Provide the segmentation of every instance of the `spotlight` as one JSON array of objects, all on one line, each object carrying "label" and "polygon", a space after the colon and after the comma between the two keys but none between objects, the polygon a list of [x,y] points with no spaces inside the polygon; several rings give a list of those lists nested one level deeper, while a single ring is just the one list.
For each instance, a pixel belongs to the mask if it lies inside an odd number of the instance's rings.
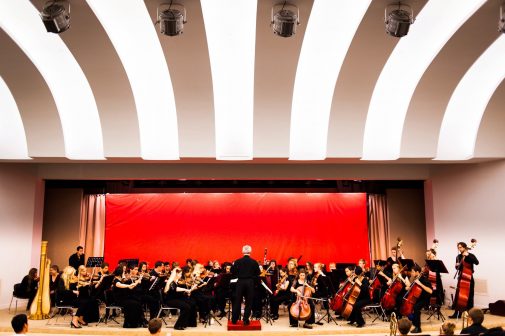
[{"label": "spotlight", "polygon": [[500,6],[500,18],[498,24],[498,31],[502,33],[505,33],[505,15],[503,6]]},{"label": "spotlight", "polygon": [[283,37],[290,37],[296,33],[296,27],[300,24],[299,19],[299,11],[297,7],[293,5],[289,4],[285,1],[282,5],[278,4],[273,6],[271,12],[271,24],[274,34]]},{"label": "spotlight", "polygon": [[181,5],[170,2],[170,4],[162,4],[158,7],[157,14],[158,23],[160,23],[160,33],[164,35],[171,36],[175,36],[179,35],[183,33],[183,25],[187,22],[186,17],[186,12],[185,8]]},{"label": "spotlight", "polygon": [[[48,32],[59,34],[69,29],[70,25],[70,3],[64,0],[54,0],[52,1],[48,1],[44,6],[40,15],[47,31]],[[63,4],[67,4],[67,9]]]},{"label": "spotlight", "polygon": [[[399,3],[396,5],[390,5],[386,7],[385,11],[385,15],[386,33],[392,36],[397,37],[402,37],[407,35],[409,30],[410,25],[414,23],[414,17],[413,12],[410,6]],[[397,9],[389,10],[392,6],[397,6]]]}]

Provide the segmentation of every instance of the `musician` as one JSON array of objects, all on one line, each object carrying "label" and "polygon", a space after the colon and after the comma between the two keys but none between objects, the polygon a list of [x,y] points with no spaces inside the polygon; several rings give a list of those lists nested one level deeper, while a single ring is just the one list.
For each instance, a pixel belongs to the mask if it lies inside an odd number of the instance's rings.
[{"label": "musician", "polygon": [[[161,295],[161,289],[163,286],[163,280],[167,278],[165,276],[162,272],[163,268],[163,262],[159,261],[156,261],[153,268],[149,274],[151,275],[150,281],[150,285],[148,291],[149,295],[154,299],[155,304],[153,304],[153,310],[159,311],[160,307],[160,303],[162,298]],[[143,268],[145,266],[142,266],[142,270]]]},{"label": "musician", "polygon": [[[314,275],[311,281],[311,285],[315,290],[313,297],[323,299],[327,299],[330,294],[334,294],[334,290],[331,290],[331,285],[329,280],[323,271],[323,264],[319,262],[314,264]],[[327,301],[323,301],[322,307],[327,308],[328,303]]]},{"label": "musician", "polygon": [[207,276],[207,271],[203,265],[199,263],[194,265],[192,275],[191,273],[193,283],[198,286],[192,291],[191,296],[195,301],[197,305],[199,313],[201,323],[205,323],[209,315],[211,308],[213,305],[213,297],[207,294],[205,290],[207,287],[207,285],[212,277]]},{"label": "musician", "polygon": [[80,320],[80,324],[85,326],[89,322],[93,322],[98,321],[99,315],[99,309],[98,302],[91,295],[91,276],[87,273],[87,269],[84,265],[80,265],[78,271],[78,275],[77,292],[78,290],[77,305],[78,309],[76,313]]},{"label": "musician", "polygon": [[220,264],[218,260],[214,260],[213,265],[211,271],[213,273],[216,275],[221,273],[223,271]]},{"label": "musician", "polygon": [[76,253],[72,254],[69,258],[69,266],[71,266],[77,271],[80,265],[85,265],[85,259],[84,250],[82,246],[77,246],[76,251]]},{"label": "musician", "polygon": [[421,309],[429,303],[429,299],[432,293],[432,287],[431,283],[427,277],[425,273],[421,273],[421,267],[416,264],[412,270],[412,276],[416,278],[416,279],[413,283],[406,286],[406,290],[408,290],[413,286],[417,285],[422,289],[422,293],[414,305],[414,309],[412,318],[412,322],[415,328],[410,333],[421,333],[421,319],[420,321]]},{"label": "musician", "polygon": [[459,253],[456,259],[456,263],[455,267],[458,272],[458,286],[456,290],[453,308],[455,311],[453,315],[449,316],[449,318],[457,318],[460,312],[456,311],[457,307],[455,307],[459,297],[460,287],[459,289],[460,281],[465,262],[466,267],[469,267],[471,271],[471,277],[467,305],[464,310],[470,310],[474,305],[474,288],[475,284],[473,275],[474,271],[474,265],[478,265],[479,262],[475,255],[469,252],[468,251],[468,245],[464,242],[459,242],[457,246]]},{"label": "musician", "polygon": [[[77,297],[78,293],[77,286],[78,279],[76,275],[75,276],[76,271],[73,267],[69,266],[64,268],[61,277],[62,281],[59,281],[55,296],[57,305],[64,306],[75,306],[77,301]],[[84,320],[75,313],[70,324],[71,328],[82,328],[80,324],[85,324]]]},{"label": "musician", "polygon": [[232,293],[230,283],[231,278],[232,280],[232,276],[231,269],[232,265],[226,261],[223,265],[224,272],[222,272],[218,275],[214,284],[214,290],[215,296],[216,306],[219,311],[218,317],[223,317],[226,315],[225,310],[226,303],[226,299],[232,297]]},{"label": "musician", "polygon": [[[441,275],[439,271],[433,273],[427,266],[428,272],[428,277],[432,284],[433,292],[431,296],[435,298],[438,305],[442,305],[444,301],[444,295],[443,284],[441,279]],[[431,248],[426,251],[426,260],[437,260],[437,253],[435,249]]]},{"label": "musician", "polygon": [[307,261],[305,265],[305,267],[307,275],[307,281],[311,281],[314,275],[314,266],[312,262],[308,261]]},{"label": "musician", "polygon": [[368,267],[366,267],[366,263],[365,259],[359,259],[358,264],[358,266],[362,268],[364,275],[366,278],[370,279],[370,271]]},{"label": "musician", "polygon": [[[139,271],[139,266],[134,266],[130,271],[130,278],[133,282],[140,281],[140,282],[133,290],[133,295],[136,300],[140,301],[143,306],[146,305],[149,309],[150,315],[150,319],[156,318],[159,310],[159,302],[153,296],[149,294],[149,289],[152,284],[151,281],[151,277],[148,273]],[[145,262],[138,264],[144,266]],[[148,321],[143,321],[146,323]]]},{"label": "musician", "polygon": [[400,307],[402,303],[403,297],[406,291],[405,288],[406,286],[410,286],[410,281],[407,277],[403,278],[401,273],[401,269],[397,263],[392,264],[392,278],[387,279],[387,286],[389,286],[388,290],[389,289],[392,283],[397,279],[402,282],[402,290],[397,294],[396,299],[395,309],[398,313]]},{"label": "musician", "polygon": [[291,283],[290,283],[286,268],[281,268],[279,271],[280,278],[276,285],[276,290],[275,288],[274,294],[270,300],[270,309],[271,315],[273,320],[277,320],[279,317],[278,312],[280,303],[291,301],[291,294],[289,290]]},{"label": "musician", "polygon": [[38,285],[39,281],[38,272],[36,268],[31,268],[26,276],[24,276],[19,286],[15,288],[15,295],[20,298],[28,298],[27,310],[29,310],[37,292]]},{"label": "musician", "polygon": [[113,287],[113,295],[116,303],[121,306],[124,314],[124,321],[123,328],[136,328],[144,325],[144,319],[142,306],[139,300],[134,297],[132,290],[140,284],[140,280],[133,281],[130,279],[123,279],[123,270],[121,266],[118,266],[114,272]]},{"label": "musician", "polygon": [[339,281],[338,271],[337,271],[335,262],[330,262],[329,265],[329,269],[328,276],[331,283],[333,289],[338,289],[340,284]]},{"label": "musician", "polygon": [[[351,325],[355,323],[357,328],[362,328],[365,324],[363,317],[361,312],[362,308],[370,303],[370,296],[368,291],[369,283],[368,279],[364,275],[363,269],[359,265],[354,269],[354,273],[356,276],[353,286],[359,286],[360,290],[359,294],[355,302],[351,313],[348,319],[348,324]],[[349,291],[352,292],[353,288]]]},{"label": "musician", "polygon": [[189,297],[191,290],[182,286],[178,286],[178,282],[181,280],[182,272],[181,268],[173,268],[164,289],[164,294],[163,301],[166,306],[180,309],[180,314],[174,326],[174,329],[179,330],[183,330],[188,327],[196,327],[196,303],[192,300],[189,299]]},{"label": "musician", "polygon": [[292,258],[291,257],[288,261],[287,267],[288,275],[290,278],[290,282],[293,283],[298,274],[297,263],[296,259]]},{"label": "musician", "polygon": [[56,265],[51,265],[49,272],[50,274],[49,280],[50,280],[49,286],[50,292],[50,298],[51,306],[54,306],[56,302],[56,292],[58,288],[59,284],[61,280],[61,276],[59,271],[59,267]]},{"label": "musician", "polygon": [[242,249],[243,257],[235,261],[232,268],[232,274],[238,278],[236,290],[236,296],[233,303],[232,316],[232,323],[236,324],[240,317],[242,298],[245,298],[245,307],[243,319],[244,325],[249,325],[249,320],[251,312],[251,306],[254,294],[254,282],[258,278],[260,271],[258,262],[250,258],[252,250],[251,246],[245,245]]},{"label": "musician", "polygon": [[395,246],[391,248],[391,253],[390,257],[387,258],[387,264],[388,264],[386,268],[387,271],[391,271],[392,265],[396,263],[398,263],[398,258],[405,258],[403,254],[400,249],[396,246]]},{"label": "musician", "polygon": [[[301,269],[298,273],[297,279],[293,283],[290,288],[290,292],[294,294],[295,298],[305,295],[302,290],[303,287],[308,288],[312,294],[315,292],[315,289],[308,283],[306,278],[307,274],[305,269]],[[315,307],[313,301],[309,299],[306,299],[310,307],[310,316],[305,322],[303,326],[305,328],[310,329],[314,328],[312,326],[315,322]],[[290,327],[298,327],[298,322],[297,318],[290,313],[289,316]],[[297,304],[297,300],[293,300],[290,304],[288,309],[291,313],[291,307],[295,304]]]}]

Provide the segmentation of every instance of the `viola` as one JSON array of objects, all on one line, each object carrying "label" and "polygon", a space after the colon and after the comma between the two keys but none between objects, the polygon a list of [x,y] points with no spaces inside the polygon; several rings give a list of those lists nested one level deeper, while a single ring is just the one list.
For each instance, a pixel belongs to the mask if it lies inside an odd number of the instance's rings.
[{"label": "viola", "polygon": [[287,280],[288,276],[287,274],[282,278],[280,279],[276,285],[276,289],[274,293],[274,296],[276,296],[279,292],[282,284]]},{"label": "viola", "polygon": [[361,285],[356,281],[351,288],[345,298],[345,300],[347,303],[344,308],[341,315],[346,319],[348,319],[351,314],[357,299],[361,291]]},{"label": "viola", "polygon": [[292,304],[290,308],[290,312],[291,316],[297,320],[302,321],[308,320],[311,314],[311,309],[310,305],[307,300],[307,297],[310,297],[312,293],[310,286],[309,287],[305,282],[304,285],[299,287],[296,289],[297,293],[297,298],[296,302]]},{"label": "viola", "polygon": [[344,299],[346,295],[349,291],[353,285],[350,279],[348,278],[330,301],[330,308],[336,312],[336,314],[340,314],[341,313],[345,303]]},{"label": "viola", "polygon": [[403,298],[402,304],[400,308],[400,314],[404,316],[408,316],[412,314],[414,310],[414,306],[420,297],[423,291],[423,290],[419,284],[415,283],[416,280],[420,278],[420,274],[414,281],[413,283]]}]

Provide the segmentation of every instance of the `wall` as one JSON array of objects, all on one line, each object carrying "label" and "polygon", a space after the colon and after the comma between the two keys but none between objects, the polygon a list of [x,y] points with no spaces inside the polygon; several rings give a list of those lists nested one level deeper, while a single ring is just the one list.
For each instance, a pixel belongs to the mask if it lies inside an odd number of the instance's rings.
[{"label": "wall", "polygon": [[455,292],[448,287],[456,285],[453,277],[455,273],[454,266],[457,251],[456,246],[459,241],[469,242],[472,237],[478,239],[478,245],[473,252],[481,262],[476,268],[474,275],[476,283],[475,292],[475,305],[479,307],[487,307],[489,303],[501,299],[505,299],[500,269],[501,260],[505,253],[505,245],[503,241],[505,234],[505,222],[503,213],[504,203],[503,194],[505,190],[505,161],[468,165],[439,166],[433,168],[431,181],[432,185],[434,236],[440,240],[439,256],[444,262],[451,273],[443,277],[446,298],[450,298],[450,294]]},{"label": "wall", "polygon": [[27,273],[31,267],[39,267],[42,215],[41,207],[43,203],[43,183],[36,175],[36,167],[32,165],[8,165],[0,164],[0,271],[0,308],[6,308],[10,301],[14,284],[20,282]]},{"label": "wall", "polygon": [[397,238],[400,237],[403,241],[402,249],[406,258],[413,260],[422,266],[424,265],[426,245],[426,225],[425,218],[424,195],[423,190],[417,189],[387,189],[387,196],[389,223],[390,247],[396,246]]},{"label": "wall", "polygon": [[48,241],[48,255],[52,262],[60,267],[61,270],[68,265],[68,257],[75,252],[75,248],[79,245],[79,234],[81,210],[81,203],[83,194],[82,189],[47,189],[46,194],[44,210],[43,231],[42,235],[43,239]]}]

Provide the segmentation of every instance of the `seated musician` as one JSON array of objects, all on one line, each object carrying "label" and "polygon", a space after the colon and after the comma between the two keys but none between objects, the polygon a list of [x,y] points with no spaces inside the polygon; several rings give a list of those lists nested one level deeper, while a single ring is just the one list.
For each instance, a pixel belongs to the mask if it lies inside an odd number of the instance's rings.
[{"label": "seated musician", "polygon": [[368,267],[366,267],[366,260],[364,259],[359,259],[358,264],[358,265],[363,271],[365,277],[369,279],[370,279],[370,271]]},{"label": "seated musician", "polygon": [[400,305],[401,307],[403,297],[406,291],[405,288],[406,286],[410,286],[410,282],[408,278],[409,277],[403,277],[401,273],[401,269],[397,263],[392,264],[392,278],[388,278],[387,284],[389,287],[385,294],[388,293],[389,288],[391,288],[391,286],[395,280],[401,281],[402,285],[402,287],[401,291],[397,294],[395,306],[393,310],[394,310],[399,313]]},{"label": "seated musician", "polygon": [[[156,303],[156,307],[152,308],[159,311],[160,307],[160,303],[162,298],[160,292],[160,290],[164,285],[163,281],[167,278],[162,272],[164,266],[162,261],[156,261],[153,268],[149,273],[151,277],[150,279],[150,283],[148,291],[148,294],[153,298]],[[141,269],[145,268],[143,265]]]},{"label": "seated musician", "polygon": [[[307,281],[306,276],[307,275],[305,270],[301,269],[298,274],[297,278],[291,286],[289,291],[294,294],[297,299],[305,294],[300,291],[304,286],[309,289],[312,294],[316,291]],[[315,321],[315,308],[312,300],[306,299],[310,307],[310,316],[305,322],[303,326],[304,328],[313,329],[312,325]],[[290,312],[289,317],[290,327],[298,327],[298,321],[297,316],[293,316],[291,313],[291,308],[294,304],[298,304],[297,300],[293,300],[289,306],[289,310]]]},{"label": "seated musician", "polygon": [[356,276],[355,280],[355,285],[359,286],[360,288],[359,294],[353,306],[352,311],[350,315],[347,323],[351,325],[355,323],[357,328],[362,328],[365,324],[362,314],[362,308],[370,303],[370,296],[368,291],[369,283],[368,278],[365,277],[362,268],[358,265],[353,272]]},{"label": "seated musician", "polygon": [[420,316],[421,314],[421,309],[427,305],[430,297],[432,293],[432,288],[431,283],[424,273],[421,273],[421,267],[416,264],[412,270],[412,276],[417,279],[411,284],[405,287],[408,290],[415,285],[419,286],[422,290],[421,294],[414,305],[412,321],[414,328],[410,333],[422,333]]},{"label": "seated musician", "polygon": [[[140,280],[134,281],[130,281],[132,280],[123,278],[123,266],[118,266],[114,272],[113,287],[113,295],[116,302],[120,307],[121,305],[124,315],[124,321],[123,328],[135,328],[143,325],[144,321],[143,311],[141,303],[135,298],[132,291],[136,286],[140,284]],[[125,275],[129,278],[128,272]]]},{"label": "seated musician", "polygon": [[14,295],[20,298],[27,298],[28,302],[26,310],[29,310],[37,292],[38,285],[39,281],[38,272],[36,268],[31,268],[28,273],[22,280],[19,286],[16,287]]},{"label": "seated musician", "polygon": [[49,286],[50,290],[50,296],[51,306],[55,305],[56,296],[56,292],[58,288],[59,284],[61,280],[61,276],[59,271],[59,267],[56,265],[51,265],[50,270],[50,282]]},{"label": "seated musician", "polygon": [[188,327],[196,327],[196,304],[191,300],[189,298],[190,289],[177,286],[182,276],[182,270],[179,268],[173,268],[168,279],[163,292],[164,294],[163,298],[165,306],[177,308],[180,310],[179,316],[174,326],[174,330],[183,330]]},{"label": "seated musician", "polygon": [[219,311],[218,317],[223,317],[227,314],[225,312],[226,300],[231,298],[232,294],[231,290],[230,281],[232,279],[231,268],[231,264],[226,261],[223,265],[224,272],[221,272],[217,277],[214,283],[214,290],[215,296],[216,306]]},{"label": "seated musician", "polygon": [[279,270],[279,280],[276,285],[276,288],[273,295],[270,300],[270,309],[271,315],[273,320],[277,320],[279,317],[278,312],[280,303],[291,301],[291,294],[289,290],[291,284],[289,280],[286,267]]},{"label": "seated musician", "polygon": [[140,269],[144,268],[145,262],[141,262],[138,266],[134,266],[130,271],[130,278],[133,282],[140,281],[140,282],[133,290],[133,295],[136,300],[140,301],[143,306],[146,305],[149,309],[150,315],[150,319],[156,318],[160,307],[159,303],[153,296],[149,294],[149,289],[151,286],[151,276],[146,272],[141,272]]},{"label": "seated musician", "polygon": [[87,325],[88,322],[94,322],[98,321],[99,315],[99,307],[96,298],[91,296],[92,278],[87,272],[86,266],[80,265],[78,271],[78,281],[77,288],[78,292],[77,305],[78,309],[76,313],[80,320],[82,325]]},{"label": "seated musician", "polygon": [[213,299],[205,290],[206,285],[208,284],[211,278],[207,276],[206,270],[202,264],[199,263],[195,264],[191,275],[193,282],[198,285],[191,293],[191,297],[196,301],[198,309],[200,320],[201,323],[205,323],[208,317],[210,312],[213,305]]},{"label": "seated musician", "polygon": [[[78,293],[77,288],[77,277],[75,274],[76,270],[72,266],[68,266],[64,268],[61,277],[62,281],[59,282],[56,292],[56,305],[61,306],[75,306],[77,301],[77,297]],[[84,320],[76,315],[74,315],[71,323],[71,327],[76,328],[81,328],[81,324],[85,324]]]},{"label": "seated musician", "polygon": [[[327,299],[332,291],[330,290],[331,286],[330,282],[326,275],[324,274],[323,269],[323,264],[319,262],[314,264],[314,275],[311,282],[313,287],[315,288],[315,292],[313,296],[315,298],[323,299]],[[328,307],[328,303],[326,300],[322,302],[322,307],[326,309]],[[322,324],[321,322],[316,324]]]}]

